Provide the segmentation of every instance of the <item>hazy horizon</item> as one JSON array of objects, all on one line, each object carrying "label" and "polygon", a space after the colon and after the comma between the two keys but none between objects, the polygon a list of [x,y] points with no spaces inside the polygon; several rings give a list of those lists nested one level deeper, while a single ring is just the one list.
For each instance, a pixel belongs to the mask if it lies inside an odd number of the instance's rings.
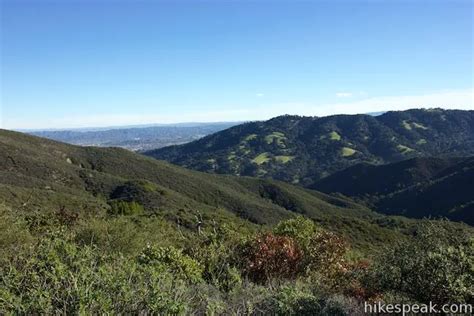
[{"label": "hazy horizon", "polygon": [[187,126],[208,125],[215,124],[224,124],[229,123],[242,124],[247,122],[264,121],[274,118],[278,116],[293,115],[311,117],[322,117],[338,115],[365,115],[378,116],[390,111],[399,111],[419,109],[434,109],[439,108],[445,110],[474,110],[474,109],[451,108],[435,107],[419,107],[417,108],[409,108],[402,110],[393,110],[379,111],[360,113],[337,113],[319,116],[315,115],[305,115],[284,113],[264,119],[229,121],[181,121],[166,123],[145,123],[141,124],[119,125],[90,126],[70,127],[55,127],[47,128],[49,127],[41,128],[11,128],[11,130],[23,132],[60,131],[70,131],[91,132],[118,129],[132,129],[137,128],[160,127],[172,127],[176,126],[180,127]]}]

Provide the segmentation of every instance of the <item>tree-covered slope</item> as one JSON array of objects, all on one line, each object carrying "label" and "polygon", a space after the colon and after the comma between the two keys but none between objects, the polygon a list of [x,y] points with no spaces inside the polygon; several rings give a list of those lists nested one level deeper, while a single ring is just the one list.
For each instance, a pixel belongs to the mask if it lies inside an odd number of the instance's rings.
[{"label": "tree-covered slope", "polygon": [[24,213],[67,210],[80,214],[114,214],[141,213],[145,216],[159,216],[188,229],[195,230],[201,220],[206,227],[214,223],[232,223],[249,227],[255,224],[272,224],[300,213],[315,220],[324,225],[349,237],[355,244],[366,245],[397,238],[398,233],[382,227],[386,221],[383,217],[347,199],[334,197],[281,182],[250,178],[208,174],[189,170],[118,148],[78,147],[19,133],[0,130],[0,203]]},{"label": "tree-covered slope", "polygon": [[338,172],[317,181],[312,187],[323,192],[338,192],[348,196],[356,196],[360,198],[367,196],[375,196],[386,195],[393,192],[405,189],[418,183],[425,182],[431,179],[445,170],[467,159],[465,158],[444,158],[424,157],[422,158],[413,158],[394,163],[380,165],[376,165],[368,163],[361,163]]},{"label": "tree-covered slope", "polygon": [[317,180],[335,172],[362,162],[378,164],[399,161],[414,157],[435,156],[461,156],[474,154],[474,111],[432,109],[428,110],[416,109],[398,112],[388,112],[380,116],[360,115],[339,115],[324,117],[281,116],[264,122],[252,122],[236,126],[184,145],[172,146],[146,152],[150,156],[201,171],[272,178],[305,186],[309,186]]},{"label": "tree-covered slope", "polygon": [[312,188],[329,193],[341,193],[368,202],[374,209],[389,214],[403,215],[418,218],[430,216],[437,217],[442,216],[452,220],[463,221],[469,224],[474,225],[474,157],[462,158],[427,158],[410,159],[405,161],[378,166],[366,164],[360,164],[349,168],[322,179],[314,184]]}]

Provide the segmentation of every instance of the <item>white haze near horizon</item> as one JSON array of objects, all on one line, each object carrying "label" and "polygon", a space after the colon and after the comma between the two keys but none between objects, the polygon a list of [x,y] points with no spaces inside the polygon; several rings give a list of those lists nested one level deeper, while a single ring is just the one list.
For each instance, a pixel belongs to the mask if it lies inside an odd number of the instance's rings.
[{"label": "white haze near horizon", "polygon": [[19,118],[6,118],[2,116],[2,110],[0,105],[0,128],[21,130],[22,129],[63,129],[97,127],[123,126],[153,124],[174,124],[186,122],[202,123],[267,120],[273,117],[286,114],[308,116],[324,116],[338,114],[358,114],[399,110],[405,110],[413,108],[433,108],[474,110],[474,88],[440,91],[419,95],[368,97],[353,101],[348,100],[341,102],[327,104],[292,102],[273,104],[263,104],[249,108],[244,106],[238,107],[234,105],[226,107],[219,111],[207,112],[191,112],[183,113],[178,116],[169,116],[150,113],[144,113],[109,115],[89,115],[69,117],[58,117],[45,120],[26,120]]}]

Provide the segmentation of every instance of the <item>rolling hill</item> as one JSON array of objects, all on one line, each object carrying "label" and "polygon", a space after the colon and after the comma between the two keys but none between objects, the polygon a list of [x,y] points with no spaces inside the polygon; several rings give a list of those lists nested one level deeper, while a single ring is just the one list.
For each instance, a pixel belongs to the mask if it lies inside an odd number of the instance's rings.
[{"label": "rolling hill", "polygon": [[115,216],[129,212],[142,212],[144,217],[161,217],[172,223],[177,223],[190,230],[195,230],[198,218],[206,226],[215,221],[219,223],[232,223],[250,228],[257,224],[273,224],[280,220],[302,214],[319,222],[324,226],[344,234],[357,246],[369,247],[400,238],[399,230],[386,228],[387,222],[394,223],[396,219],[389,219],[347,199],[335,197],[281,182],[244,177],[208,174],[189,170],[118,148],[79,147],[11,131],[0,130],[0,203],[20,214],[27,215],[33,212],[55,212],[66,209],[80,216],[100,216],[111,214]]},{"label": "rolling hill", "polygon": [[270,178],[309,187],[316,181],[333,173],[362,162],[380,164],[400,161],[415,157],[435,156],[446,157],[474,155],[474,111],[431,109],[414,109],[405,111],[387,112],[379,116],[361,115],[339,115],[324,117],[280,116],[264,122],[252,122],[232,127],[187,144],[167,147],[146,152],[146,155],[199,171]]},{"label": "rolling hill", "polygon": [[474,157],[462,158],[437,158],[428,157],[410,159],[405,161],[378,166],[367,164],[359,164],[322,179],[314,184],[312,188],[329,193],[340,193],[366,202],[380,212],[418,218],[431,216],[436,217],[440,216],[474,225]]}]

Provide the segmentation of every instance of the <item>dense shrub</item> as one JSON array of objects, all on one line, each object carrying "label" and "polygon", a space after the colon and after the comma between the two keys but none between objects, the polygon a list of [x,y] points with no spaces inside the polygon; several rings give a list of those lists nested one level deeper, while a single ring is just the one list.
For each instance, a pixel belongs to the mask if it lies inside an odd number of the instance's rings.
[{"label": "dense shrub", "polygon": [[130,201],[117,200],[113,200],[109,202],[110,208],[109,213],[112,215],[136,215],[141,214],[145,211],[142,205],[134,201],[128,202]]},{"label": "dense shrub", "polygon": [[343,237],[328,231],[320,231],[311,236],[309,248],[307,247],[305,256],[307,265],[306,267],[308,271],[316,271],[323,272],[327,275],[333,274],[345,269],[345,260],[344,256],[349,248]]},{"label": "dense shrub", "polygon": [[148,244],[159,246],[170,246],[183,247],[187,244],[193,244],[192,235],[187,232],[176,229],[176,225],[162,217],[154,216],[99,216],[101,217],[86,218],[79,220],[75,226],[70,228],[74,233],[73,240],[80,245],[94,245],[101,251],[113,254],[119,252],[125,255],[135,257],[142,252],[143,248]]},{"label": "dense shrub", "polygon": [[13,256],[8,262],[2,261],[0,267],[0,314],[11,312],[28,314],[129,313],[182,313],[189,308],[186,302],[190,299],[190,293],[185,281],[176,279],[174,275],[150,265],[144,265],[132,260],[128,260],[122,256],[111,256],[102,254],[93,247],[86,246],[78,247],[61,233],[42,239],[26,253]]},{"label": "dense shrub", "polygon": [[191,259],[175,249],[147,247],[137,261],[118,255],[106,255],[93,246],[78,246],[71,242],[69,236],[63,232],[57,232],[41,239],[27,252],[13,256],[0,263],[0,314],[7,314],[189,314],[291,314],[295,315],[314,311],[327,304],[316,297],[309,288],[301,289],[297,283],[287,283],[281,287],[266,287],[247,282],[238,283],[228,292],[224,294],[218,288],[203,282],[195,283],[195,276],[199,273]]},{"label": "dense shrub", "polygon": [[280,222],[274,227],[273,232],[277,235],[290,237],[296,240],[301,247],[305,250],[310,247],[311,239],[317,231],[322,230],[311,220],[302,216],[298,216],[298,217]]},{"label": "dense shrub", "polygon": [[279,315],[318,315],[321,311],[321,307],[319,299],[310,291],[294,286],[285,285],[278,289],[278,292],[268,298],[259,304],[259,308],[265,310],[270,310]]},{"label": "dense shrub", "polygon": [[[5,210],[0,215],[0,242],[2,253],[0,260],[0,314],[135,314],[262,315],[362,315],[362,301],[409,302],[468,302],[473,297],[474,245],[471,237],[460,230],[448,230],[446,225],[427,221],[414,235],[372,262],[345,260],[348,246],[340,236],[324,230],[310,220],[300,217],[282,222],[274,228],[274,233],[245,233],[216,224],[203,230],[201,234],[189,232],[178,233],[172,224],[155,216],[108,216],[60,221],[55,212],[27,214],[25,221]],[[142,248],[147,242],[154,245]]]},{"label": "dense shrub", "polygon": [[99,218],[95,218],[79,222],[75,229],[74,241],[80,245],[94,245],[102,251],[115,252],[119,252],[123,254],[136,254],[141,251],[146,243],[146,239],[136,222],[120,216],[119,217]]},{"label": "dense shrub", "polygon": [[338,294],[326,293],[320,292],[312,283],[306,282],[293,282],[280,285],[271,292],[265,298],[258,303],[257,308],[262,314],[281,315],[299,315],[342,316],[351,316],[364,315],[363,307],[361,303],[352,298]]},{"label": "dense shrub", "polygon": [[245,244],[241,250],[241,257],[243,261],[243,267],[246,274],[253,280],[257,282],[264,282],[273,279],[295,278],[300,273],[302,266],[302,251],[292,237],[283,236],[279,236],[269,233],[259,235]]},{"label": "dense shrub", "polygon": [[426,303],[430,301],[440,303],[452,303],[473,302],[474,292],[474,241],[472,237],[459,231],[455,232],[447,230],[442,224],[427,221],[424,225],[416,231],[412,240],[400,244],[377,259],[373,268],[369,270],[365,280],[365,286],[374,291],[399,293],[405,295],[414,300]]},{"label": "dense shrub", "polygon": [[26,221],[20,219],[14,216],[11,212],[11,210],[1,205],[0,206],[0,258],[6,256],[11,253],[14,253],[24,246],[26,244],[32,242],[32,237],[28,230]]},{"label": "dense shrub", "polygon": [[201,263],[203,267],[203,277],[206,282],[215,286],[222,291],[227,292],[242,284],[242,279],[239,269],[238,271],[235,255],[235,248],[239,244],[213,240],[206,240],[197,246],[199,247],[193,247],[193,257]]},{"label": "dense shrub", "polygon": [[338,235],[324,230],[317,226],[312,220],[300,216],[296,218],[280,222],[274,229],[275,234],[292,238],[295,240],[302,251],[302,260],[301,264],[305,271],[309,273],[316,271],[329,275],[344,269],[345,263],[344,256],[348,250],[348,246],[344,239]]},{"label": "dense shrub", "polygon": [[139,256],[137,259],[140,264],[154,266],[159,269],[166,270],[172,273],[177,278],[178,278],[195,283],[202,281],[202,266],[196,261],[190,257],[182,253],[182,251],[173,247],[157,247],[147,246]]}]

